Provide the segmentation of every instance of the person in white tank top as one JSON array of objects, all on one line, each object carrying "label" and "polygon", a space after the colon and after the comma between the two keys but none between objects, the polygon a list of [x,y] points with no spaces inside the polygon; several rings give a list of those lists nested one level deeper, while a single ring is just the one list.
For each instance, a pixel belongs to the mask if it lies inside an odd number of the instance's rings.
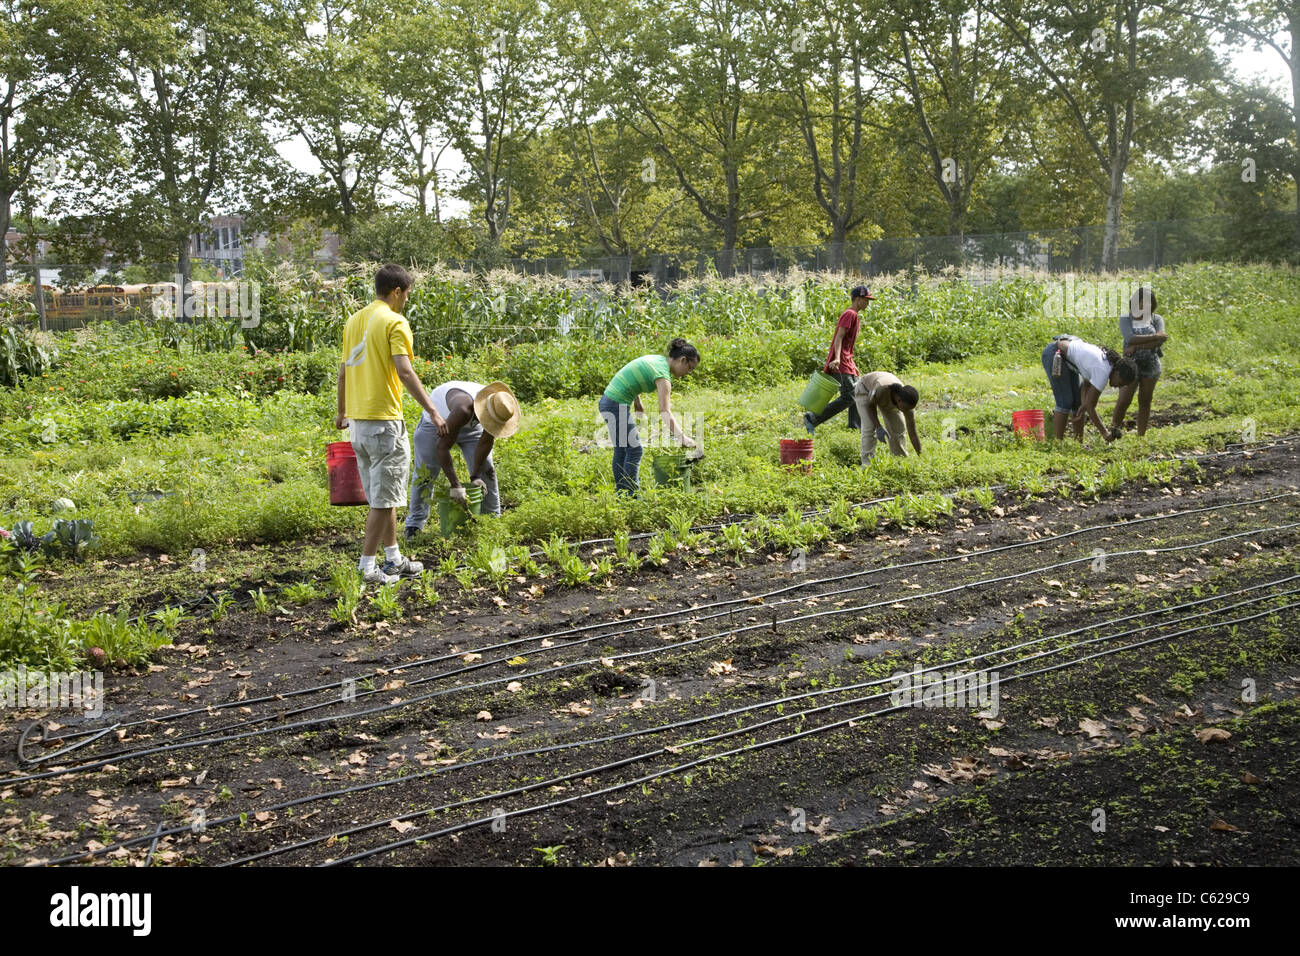
[{"label": "person in white tank top", "polygon": [[498,483],[492,456],[495,440],[513,434],[520,425],[519,404],[507,386],[499,381],[486,386],[475,382],[455,380],[438,385],[430,394],[431,402],[447,423],[446,434],[440,434],[427,415],[421,417],[413,436],[415,467],[412,475],[405,531],[408,538],[418,534],[427,523],[433,489],[442,476],[449,482],[451,500],[462,505],[466,503],[467,490],[461,483],[451,456],[452,444],[458,445],[469,473],[469,484],[483,488],[482,514],[500,515],[501,510]]}]

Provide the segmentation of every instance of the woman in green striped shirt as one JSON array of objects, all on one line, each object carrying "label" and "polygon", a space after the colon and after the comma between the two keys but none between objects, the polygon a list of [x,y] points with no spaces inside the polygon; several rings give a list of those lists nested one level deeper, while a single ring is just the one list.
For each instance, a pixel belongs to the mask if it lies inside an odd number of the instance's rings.
[{"label": "woman in green striped shirt", "polygon": [[656,390],[660,415],[669,432],[688,448],[695,448],[695,442],[685,435],[671,409],[670,399],[671,387],[670,376],[684,377],[694,370],[700,360],[698,350],[680,337],[672,341],[666,355],[646,355],[629,362],[613,377],[599,401],[599,411],[607,426],[613,447],[613,473],[617,490],[635,494],[639,487],[638,475],[642,452],[633,411],[640,413],[645,412],[639,396],[643,393]]}]

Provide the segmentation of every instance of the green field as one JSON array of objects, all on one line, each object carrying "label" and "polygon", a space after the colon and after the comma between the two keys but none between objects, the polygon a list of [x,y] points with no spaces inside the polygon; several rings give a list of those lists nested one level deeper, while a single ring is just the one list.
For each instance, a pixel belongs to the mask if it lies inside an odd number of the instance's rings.
[{"label": "green field", "polygon": [[[936,492],[1000,485],[1032,493],[1054,488],[1084,496],[1111,490],[1130,479],[1167,476],[1180,466],[1160,456],[1293,431],[1300,417],[1294,386],[1300,363],[1300,276],[1288,269],[1206,265],[1140,277],[1153,283],[1170,336],[1154,406],[1155,425],[1142,440],[1130,432],[1109,447],[1090,428],[1083,445],[1016,441],[1009,431],[1012,410],[1052,407],[1038,354],[1053,332],[1072,332],[1099,344],[1120,345],[1115,317],[1053,318],[1044,314],[1047,279],[974,287],[953,282],[879,283],[856,349],[859,369],[891,368],[920,390],[918,421],[925,456],[858,466],[858,436],[841,416],[817,430],[815,466],[808,475],[778,466],[778,438],[803,436],[796,401],[806,376],[821,363],[836,315],[847,303],[840,283],[818,276],[760,290],[737,280],[699,283],[665,304],[653,291],[594,305],[541,280],[469,292],[469,280],[422,276],[410,308],[422,379],[430,388],[448,378],[504,379],[524,400],[524,428],[496,451],[505,515],[444,542],[435,521],[410,550],[443,577],[468,562],[504,582],[504,571],[553,574],[572,583],[613,574],[615,560],[640,561],[626,546],[594,567],[566,555],[557,541],[659,531],[651,550],[673,545],[703,519],[731,513],[775,516],[715,542],[736,549],[768,540],[784,546],[835,533],[835,526],[782,518],[791,508],[834,507],[902,491],[922,497],[881,510],[883,520],[925,520],[952,505]],[[345,296],[287,306],[284,290],[265,296],[263,324],[251,332],[132,326],[99,327],[45,345],[59,353],[52,367],[0,392],[0,527],[28,520],[41,535],[59,518],[92,519],[98,542],[81,565],[51,554],[24,594],[4,596],[0,660],[43,661],[77,653],[93,609],[111,601],[79,590],[103,562],[162,554],[187,563],[194,549],[234,556],[254,547],[277,574],[320,578],[319,556],[303,559],[315,543],[360,537],[363,511],[328,504],[324,445],[341,437],[333,428],[338,323],[363,297],[365,276],[356,277]],[[629,357],[661,349],[674,334],[695,341],[704,357],[696,376],[674,385],[674,409],[697,420],[705,452],[691,494],[652,489],[648,453],[641,472],[646,495],[634,501],[616,498],[595,401],[606,380]],[[41,600],[74,604],[57,638],[24,632]],[[552,327],[556,313],[574,315],[566,334]],[[1115,395],[1108,389],[1098,409],[1106,421]],[[527,559],[527,551],[549,541],[547,558]],[[74,513],[54,514],[60,497],[75,502]],[[420,409],[407,399],[407,420],[413,428]]]}]

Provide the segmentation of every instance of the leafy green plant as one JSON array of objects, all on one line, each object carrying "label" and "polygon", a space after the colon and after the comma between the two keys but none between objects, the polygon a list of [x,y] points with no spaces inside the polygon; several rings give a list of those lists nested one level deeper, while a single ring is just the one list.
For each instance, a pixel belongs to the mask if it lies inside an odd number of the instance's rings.
[{"label": "leafy green plant", "polygon": [[339,596],[330,612],[331,619],[338,623],[346,625],[352,625],[356,623],[356,612],[359,599],[355,597]]},{"label": "leafy green plant", "polygon": [[371,599],[371,619],[376,620],[387,620],[400,617],[402,613],[398,591],[401,581],[381,586],[375,593]]},{"label": "leafy green plant", "polygon": [[415,592],[423,602],[430,606],[437,604],[440,598],[435,586],[436,578],[430,570],[426,569],[416,576],[412,581]]},{"label": "leafy green plant", "polygon": [[259,585],[257,589],[248,591],[251,600],[254,608],[259,614],[265,614],[269,612],[270,608],[270,599]]},{"label": "leafy green plant", "polygon": [[282,592],[284,599],[296,605],[304,605],[323,596],[322,592],[312,582],[298,582],[285,587]]},{"label": "leafy green plant", "polygon": [[187,619],[182,606],[170,606],[153,612],[151,616],[168,635],[173,634],[177,629],[180,623]]},{"label": "leafy green plant", "polygon": [[218,622],[224,620],[228,614],[230,607],[234,605],[234,600],[228,592],[223,592],[212,597],[213,608],[209,616],[209,620],[213,622]]},{"label": "leafy green plant", "polygon": [[591,579],[591,567],[579,556],[571,553],[564,561],[560,568],[563,580],[566,585],[573,586],[588,583]]},{"label": "leafy green plant", "polygon": [[553,846],[541,847],[532,848],[543,856],[541,862],[543,866],[554,866],[558,865],[558,852],[566,846],[562,844]]}]

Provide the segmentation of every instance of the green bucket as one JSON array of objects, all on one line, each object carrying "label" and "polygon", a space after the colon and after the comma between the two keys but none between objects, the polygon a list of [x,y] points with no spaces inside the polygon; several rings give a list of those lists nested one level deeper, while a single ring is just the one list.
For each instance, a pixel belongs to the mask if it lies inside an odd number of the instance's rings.
[{"label": "green bucket", "polygon": [[687,457],[686,449],[681,450],[661,451],[653,452],[651,457],[652,471],[657,485],[691,491],[691,475],[694,462]]},{"label": "green bucket", "polygon": [[798,402],[801,407],[814,414],[820,414],[840,390],[840,384],[835,378],[821,371],[814,371],[810,377],[809,381]]},{"label": "green bucket", "polygon": [[450,537],[469,520],[470,515],[480,515],[482,504],[482,488],[471,487],[466,490],[467,504],[463,507],[452,502],[447,492],[442,492],[437,498],[437,507],[441,534],[445,537]]}]

